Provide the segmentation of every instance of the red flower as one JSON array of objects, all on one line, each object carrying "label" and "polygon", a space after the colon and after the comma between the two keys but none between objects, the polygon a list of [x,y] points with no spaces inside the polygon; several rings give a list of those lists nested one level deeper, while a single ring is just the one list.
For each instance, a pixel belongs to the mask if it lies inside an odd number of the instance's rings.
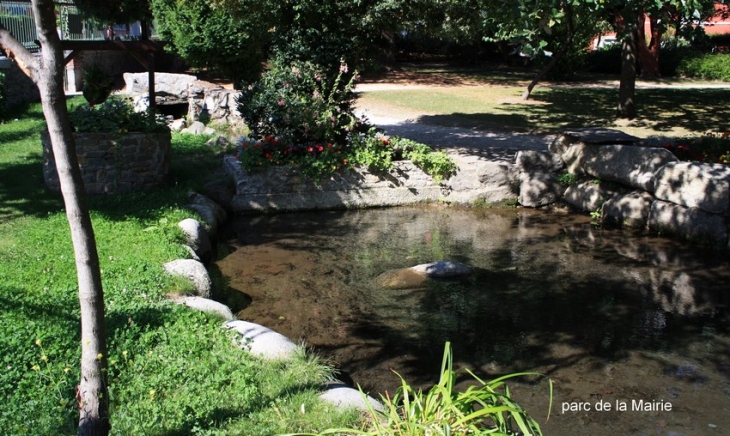
[{"label": "red flower", "polygon": [[315,149],[311,146],[310,145],[307,149],[308,152],[313,152],[314,150]]},{"label": "red flower", "polygon": [[324,147],[321,145],[317,145],[317,149],[320,153],[321,152],[324,150]]}]

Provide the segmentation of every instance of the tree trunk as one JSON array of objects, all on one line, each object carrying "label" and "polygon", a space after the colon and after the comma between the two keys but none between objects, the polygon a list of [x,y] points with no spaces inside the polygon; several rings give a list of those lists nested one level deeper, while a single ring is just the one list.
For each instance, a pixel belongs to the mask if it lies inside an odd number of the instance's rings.
[{"label": "tree trunk", "polygon": [[617,117],[632,119],[636,117],[635,92],[636,70],[636,52],[637,20],[636,16],[624,10],[614,12],[611,23],[617,34],[621,36],[621,73],[619,89],[619,99],[617,109]]},{"label": "tree trunk", "polygon": [[633,42],[633,36],[626,36],[622,42],[622,59],[621,74],[619,90],[619,99],[617,111],[618,118],[625,118],[632,119],[636,117],[635,92],[636,69],[635,46]]},{"label": "tree trunk", "polygon": [[566,12],[567,30],[566,40],[563,47],[553,56],[548,64],[535,76],[521,96],[521,100],[528,100],[533,89],[547,74],[565,55],[572,45],[573,41],[574,31],[572,7],[570,2],[563,2],[563,7]]},{"label": "tree trunk", "polygon": [[645,27],[646,19],[644,14],[640,12],[638,21],[637,32],[635,40],[640,70],[640,77],[647,79],[655,79],[661,77],[659,66],[659,60],[658,39],[655,39],[655,31],[658,26],[657,17],[650,17],[651,41],[647,46]]},{"label": "tree trunk", "polygon": [[81,379],[77,391],[80,413],[78,435],[107,435],[110,430],[107,383],[107,355],[105,343],[104,306],[100,268],[94,233],[90,217],[82,178],[78,163],[71,127],[69,122],[63,85],[63,54],[56,28],[54,4],[52,0],[33,0],[32,4],[41,51],[40,57],[36,58],[25,50],[6,30],[0,30],[0,45],[15,58],[22,70],[31,77],[39,88],[44,115],[47,123],[73,244],[78,281],[81,318]]}]

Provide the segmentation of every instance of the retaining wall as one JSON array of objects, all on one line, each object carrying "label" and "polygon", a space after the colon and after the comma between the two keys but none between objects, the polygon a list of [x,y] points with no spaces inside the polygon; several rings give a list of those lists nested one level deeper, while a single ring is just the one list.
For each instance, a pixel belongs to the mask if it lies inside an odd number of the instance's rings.
[{"label": "retaining wall", "polygon": [[[143,190],[163,184],[168,177],[171,146],[171,136],[169,132],[163,133],[130,133],[122,135],[103,133],[75,133],[76,150],[82,175],[87,193],[92,194],[108,194]],[[43,167],[45,183],[50,190],[60,191],[60,186],[48,132],[43,132],[41,136],[43,147]]]}]

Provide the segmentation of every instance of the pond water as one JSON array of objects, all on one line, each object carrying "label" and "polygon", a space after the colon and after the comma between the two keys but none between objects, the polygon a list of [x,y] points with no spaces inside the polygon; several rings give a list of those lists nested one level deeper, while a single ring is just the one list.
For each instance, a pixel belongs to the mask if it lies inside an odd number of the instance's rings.
[{"label": "pond water", "polygon": [[[547,423],[548,383],[535,378],[509,382],[512,396],[535,416],[546,435],[679,435],[730,434],[730,263],[726,255],[668,240],[615,229],[598,229],[587,216],[518,209],[462,209],[439,206],[425,206],[376,210],[298,213],[236,218],[227,231],[230,253],[216,264],[230,281],[230,288],[251,298],[238,317],[264,325],[312,348],[373,394],[395,391],[399,384],[395,370],[411,384],[426,388],[437,381],[445,341],[452,341],[456,365],[487,379],[518,371],[538,371],[554,380],[553,412]],[[458,261],[473,267],[474,274],[460,281],[431,280],[413,289],[382,289],[376,279],[386,271],[444,259]],[[461,388],[471,382],[463,369],[459,379]]]}]

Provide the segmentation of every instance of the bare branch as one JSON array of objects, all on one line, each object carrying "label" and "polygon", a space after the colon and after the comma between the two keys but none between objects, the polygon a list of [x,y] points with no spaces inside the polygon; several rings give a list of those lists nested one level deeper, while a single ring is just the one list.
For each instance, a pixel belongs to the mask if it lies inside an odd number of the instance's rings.
[{"label": "bare branch", "polygon": [[37,78],[37,73],[39,65],[39,59],[31,53],[6,29],[0,24],[0,46],[6,53],[9,58],[14,59],[21,70],[35,82]]}]

